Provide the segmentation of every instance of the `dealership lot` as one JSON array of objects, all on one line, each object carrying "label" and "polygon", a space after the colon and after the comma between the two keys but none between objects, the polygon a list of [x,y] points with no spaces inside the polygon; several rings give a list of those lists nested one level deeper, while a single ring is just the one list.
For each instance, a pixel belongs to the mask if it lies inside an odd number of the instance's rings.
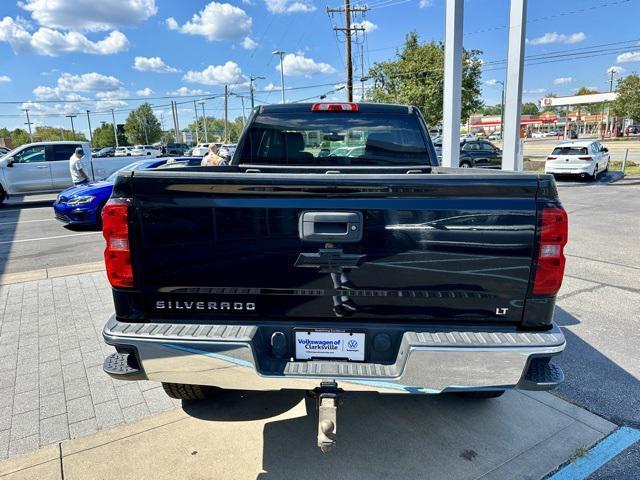
[{"label": "dealership lot", "polygon": [[[337,455],[319,460],[313,445],[313,415],[306,415],[304,398],[298,394],[280,393],[288,409],[260,411],[271,397],[249,394],[242,399],[224,398],[199,407],[186,405],[184,410],[142,420],[168,438],[180,435],[190,451],[172,451],[163,462],[185,462],[194,465],[225,455],[233,461],[214,462],[213,470],[221,475],[234,473],[225,469],[251,458],[254,478],[262,468],[261,478],[277,478],[288,468],[325,463],[331,471],[344,471],[354,478],[366,475],[370,457],[380,456],[376,471],[394,475],[384,464],[385,450],[403,451],[399,429],[413,435],[410,443],[421,447],[404,452],[405,464],[416,468],[406,478],[427,472],[438,477],[444,461],[452,478],[513,478],[528,454],[533,456],[528,473],[544,476],[543,460],[562,464],[579,446],[590,445],[610,431],[611,424],[640,428],[640,364],[638,319],[640,314],[639,258],[637,209],[640,199],[640,179],[627,179],[612,183],[561,182],[560,195],[571,221],[566,278],[558,300],[556,320],[563,328],[569,345],[558,361],[565,371],[566,381],[555,393],[571,403],[547,395],[513,392],[498,400],[475,404],[447,397],[417,398],[364,395],[346,400]],[[83,274],[0,286],[3,386],[2,418],[9,418],[9,424],[0,424],[0,457],[4,458],[62,441],[62,454],[83,448],[65,438],[80,437],[114,425],[119,427],[92,441],[109,446],[108,455],[130,452],[131,434],[143,444],[147,452],[155,451],[157,439],[133,420],[179,406],[166,397],[158,384],[113,382],[101,372],[101,361],[109,349],[100,341],[99,330],[112,309],[110,292],[102,273]],[[640,447],[636,444],[598,470],[592,478],[632,478],[638,474]],[[83,260],[97,262],[103,246],[100,235],[47,239],[65,252],[63,263],[72,265],[74,249],[92,251]],[[15,239],[39,238],[29,225],[48,225],[35,211],[50,212],[50,207],[18,208],[0,209],[0,220],[7,212],[16,219]],[[9,250],[5,261],[16,271],[27,266],[19,242]],[[282,450],[297,452],[299,463],[284,466],[273,459]],[[68,472],[81,472],[81,454],[70,454]],[[537,445],[553,445],[556,456],[542,454]],[[543,412],[540,422],[527,421],[528,412]],[[58,235],[82,233],[70,231],[54,223]],[[475,447],[489,441],[488,435],[493,439],[492,448]],[[52,228],[41,237],[56,237]],[[361,412],[377,412],[363,419]],[[140,464],[149,466],[153,456]]]}]

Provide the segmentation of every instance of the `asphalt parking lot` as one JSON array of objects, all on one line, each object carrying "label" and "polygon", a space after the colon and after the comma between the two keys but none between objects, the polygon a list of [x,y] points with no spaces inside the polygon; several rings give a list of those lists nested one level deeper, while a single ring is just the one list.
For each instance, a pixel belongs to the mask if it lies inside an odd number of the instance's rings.
[{"label": "asphalt parking lot", "polygon": [[[560,197],[570,217],[570,240],[567,250],[567,265],[565,281],[559,296],[555,319],[563,329],[569,345],[558,361],[565,371],[566,381],[554,394],[619,426],[640,428],[640,335],[639,329],[640,307],[640,247],[637,241],[640,230],[637,212],[640,201],[640,179],[617,180],[610,176],[602,176],[596,183],[568,181],[559,181]],[[0,210],[0,222],[16,222],[13,234],[5,234],[11,239],[29,241],[6,243],[12,247],[2,254],[8,268],[18,271],[31,266],[72,264],[78,257],[74,252],[82,249],[82,263],[101,259],[102,239],[99,234],[93,236],[67,230],[54,221],[49,225],[45,217],[51,213],[48,203],[26,207],[11,205]],[[95,339],[85,339],[86,345],[79,345],[79,356],[87,356],[89,364],[85,369],[86,396],[103,399],[90,406],[93,417],[77,421],[92,425],[87,434],[98,429],[98,425],[111,426],[127,421],[127,414],[133,419],[172,407],[168,402],[161,405],[160,392],[155,384],[155,392],[124,392],[94,377],[99,374],[99,360],[93,352],[104,353],[104,346],[95,346]],[[636,443],[591,475],[592,479],[640,478],[640,444]],[[283,472],[274,460],[277,451],[264,447],[269,457],[263,459],[271,472]],[[100,301],[100,315],[105,316],[108,300],[108,291],[98,294]],[[428,411],[447,420],[446,415],[428,400]],[[92,315],[93,335],[97,334],[102,319]],[[275,430],[262,425],[251,435],[264,435]],[[77,425],[68,428],[60,440],[73,436],[71,428],[82,428]],[[296,429],[279,429],[279,435],[291,435]],[[389,432],[378,432],[370,425],[369,435],[383,435]],[[359,406],[366,411],[374,406],[365,401]],[[33,254],[22,248],[33,243]],[[65,389],[66,374],[60,372],[62,384]],[[64,413],[67,417],[77,414],[77,409]],[[131,405],[131,394],[140,402]],[[47,252],[41,257],[34,252],[38,250]],[[415,434],[416,441],[428,438]],[[428,462],[428,456],[417,456],[423,461]],[[292,448],[281,442],[278,448]],[[363,468],[368,463],[356,461]],[[394,475],[392,471],[386,471],[391,479]],[[64,255],[55,255],[58,248]],[[91,301],[85,308],[91,310]]]}]

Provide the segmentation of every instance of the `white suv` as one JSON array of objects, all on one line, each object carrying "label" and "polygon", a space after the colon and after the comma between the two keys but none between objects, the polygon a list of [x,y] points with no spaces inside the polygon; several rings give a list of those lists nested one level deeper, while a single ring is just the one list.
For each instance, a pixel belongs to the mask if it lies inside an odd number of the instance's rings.
[{"label": "white suv", "polygon": [[191,155],[195,157],[204,157],[208,152],[209,147],[210,143],[198,143],[197,146],[193,148],[192,153]]},{"label": "white suv", "polygon": [[162,155],[162,151],[158,148],[157,148],[152,145],[136,145],[132,148],[131,155],[134,156],[145,156],[158,157]]},{"label": "white suv", "polygon": [[607,171],[610,158],[607,148],[602,145],[597,141],[588,140],[586,141],[576,141],[564,142],[555,147],[551,154],[548,156],[545,165],[545,173],[560,175],[568,174],[571,175],[577,175],[583,178],[588,178],[595,179],[599,173]]},{"label": "white suv", "polygon": [[132,156],[132,147],[123,146],[121,147],[117,147],[115,150],[114,155],[115,157],[126,156]]}]

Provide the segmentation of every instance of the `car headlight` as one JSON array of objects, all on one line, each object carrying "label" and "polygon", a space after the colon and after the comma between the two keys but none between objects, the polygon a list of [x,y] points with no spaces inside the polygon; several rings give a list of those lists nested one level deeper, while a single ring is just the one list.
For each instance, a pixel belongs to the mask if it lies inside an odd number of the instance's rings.
[{"label": "car headlight", "polygon": [[91,203],[95,198],[95,196],[80,196],[70,199],[67,203],[68,205],[73,206],[85,205]]}]

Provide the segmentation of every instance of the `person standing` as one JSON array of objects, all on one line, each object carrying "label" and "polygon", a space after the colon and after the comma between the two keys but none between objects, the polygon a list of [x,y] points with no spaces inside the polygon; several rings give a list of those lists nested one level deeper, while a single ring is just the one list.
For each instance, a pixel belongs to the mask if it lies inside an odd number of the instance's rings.
[{"label": "person standing", "polygon": [[85,169],[85,156],[84,151],[82,147],[77,147],[72,155],[69,160],[69,165],[71,177],[74,185],[80,185],[88,183],[91,180]]}]

